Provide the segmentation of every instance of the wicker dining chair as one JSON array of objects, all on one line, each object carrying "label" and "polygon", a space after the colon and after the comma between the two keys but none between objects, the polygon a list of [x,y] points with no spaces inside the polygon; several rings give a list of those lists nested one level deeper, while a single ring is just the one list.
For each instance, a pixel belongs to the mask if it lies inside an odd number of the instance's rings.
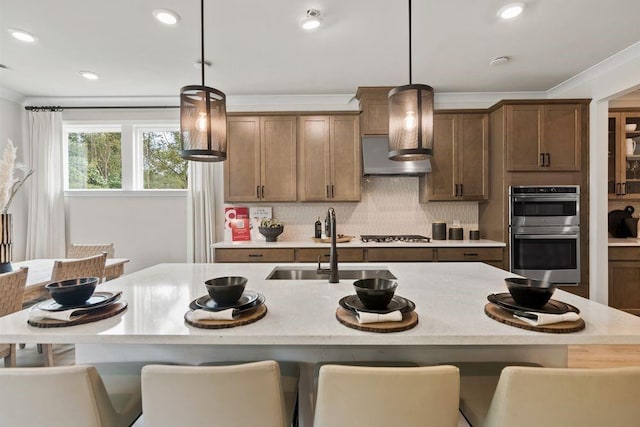
[{"label": "wicker dining chair", "polygon": [[[54,263],[51,279],[52,282],[60,281],[84,277],[99,277],[99,283],[103,283],[105,267],[107,256],[107,252],[102,252],[101,254],[80,259],[64,260],[56,260]],[[45,355],[45,366],[53,366],[54,364],[52,344],[43,344],[38,346],[39,350]]]},{"label": "wicker dining chair", "polygon": [[[12,272],[0,274],[0,291],[2,294],[2,298],[0,298],[0,316],[4,316],[19,311],[22,307],[23,297],[27,279],[28,271],[28,267],[24,267],[19,270]],[[4,357],[4,367],[12,367],[16,366],[16,344],[0,344],[0,357]]]},{"label": "wicker dining chair", "polygon": [[114,243],[104,244],[80,244],[72,243],[68,249],[66,256],[66,258],[83,258],[91,256],[99,255],[103,252],[107,252],[107,258],[114,258],[115,254]]}]

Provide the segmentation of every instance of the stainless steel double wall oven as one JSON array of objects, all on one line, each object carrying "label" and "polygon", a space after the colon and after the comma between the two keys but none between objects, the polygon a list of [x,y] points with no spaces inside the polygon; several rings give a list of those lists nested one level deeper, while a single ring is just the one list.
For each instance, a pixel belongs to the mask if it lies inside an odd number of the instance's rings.
[{"label": "stainless steel double wall oven", "polygon": [[580,186],[511,186],[509,190],[509,208],[510,268],[512,272],[533,279],[544,280],[563,285],[576,285],[580,283]]}]

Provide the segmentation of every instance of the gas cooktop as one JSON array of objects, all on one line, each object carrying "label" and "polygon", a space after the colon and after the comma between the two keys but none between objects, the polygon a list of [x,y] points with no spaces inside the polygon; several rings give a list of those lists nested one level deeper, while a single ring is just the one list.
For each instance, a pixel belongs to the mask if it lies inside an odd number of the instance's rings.
[{"label": "gas cooktop", "polygon": [[419,235],[361,235],[360,237],[361,241],[365,243],[370,242],[380,242],[378,243],[387,242],[420,242],[427,243],[431,241],[430,237]]}]

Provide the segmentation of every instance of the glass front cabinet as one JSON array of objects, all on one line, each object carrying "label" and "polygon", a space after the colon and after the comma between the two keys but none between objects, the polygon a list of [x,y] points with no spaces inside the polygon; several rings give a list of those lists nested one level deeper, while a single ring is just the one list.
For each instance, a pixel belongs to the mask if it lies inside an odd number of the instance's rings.
[{"label": "glass front cabinet", "polygon": [[608,124],[608,189],[609,199],[640,200],[640,109],[632,110],[610,109]]}]

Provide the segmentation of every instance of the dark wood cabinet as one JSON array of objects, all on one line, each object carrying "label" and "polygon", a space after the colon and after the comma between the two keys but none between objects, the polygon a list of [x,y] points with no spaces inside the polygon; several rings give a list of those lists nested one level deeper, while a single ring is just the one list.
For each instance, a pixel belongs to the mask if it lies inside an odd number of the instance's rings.
[{"label": "dark wood cabinet", "polygon": [[434,115],[434,152],[431,162],[432,172],[419,178],[419,202],[436,201],[454,201],[483,200],[487,198],[489,189],[488,180],[488,115],[475,113],[453,114],[439,113]]},{"label": "dark wood cabinet", "polygon": [[360,106],[362,111],[360,123],[361,123],[360,129],[362,135],[388,135],[389,129],[388,92],[394,87],[359,87],[356,94],[356,98],[360,101]]},{"label": "dark wood cabinet", "polygon": [[582,128],[582,104],[567,104],[552,103],[539,105],[523,104],[509,105],[505,106],[506,120],[507,166],[508,171],[580,171],[581,167]]},{"label": "dark wood cabinet", "polygon": [[608,138],[608,189],[609,199],[616,200],[640,200],[640,109],[611,109],[609,115]]},{"label": "dark wood cabinet", "polygon": [[296,177],[297,158],[296,153],[296,116],[234,116],[228,118],[228,130],[227,159],[224,163],[225,183],[224,181],[225,202],[256,202],[295,201],[297,196]]},{"label": "dark wood cabinet", "polygon": [[608,298],[608,305],[615,308],[640,316],[640,247],[609,247]]}]

